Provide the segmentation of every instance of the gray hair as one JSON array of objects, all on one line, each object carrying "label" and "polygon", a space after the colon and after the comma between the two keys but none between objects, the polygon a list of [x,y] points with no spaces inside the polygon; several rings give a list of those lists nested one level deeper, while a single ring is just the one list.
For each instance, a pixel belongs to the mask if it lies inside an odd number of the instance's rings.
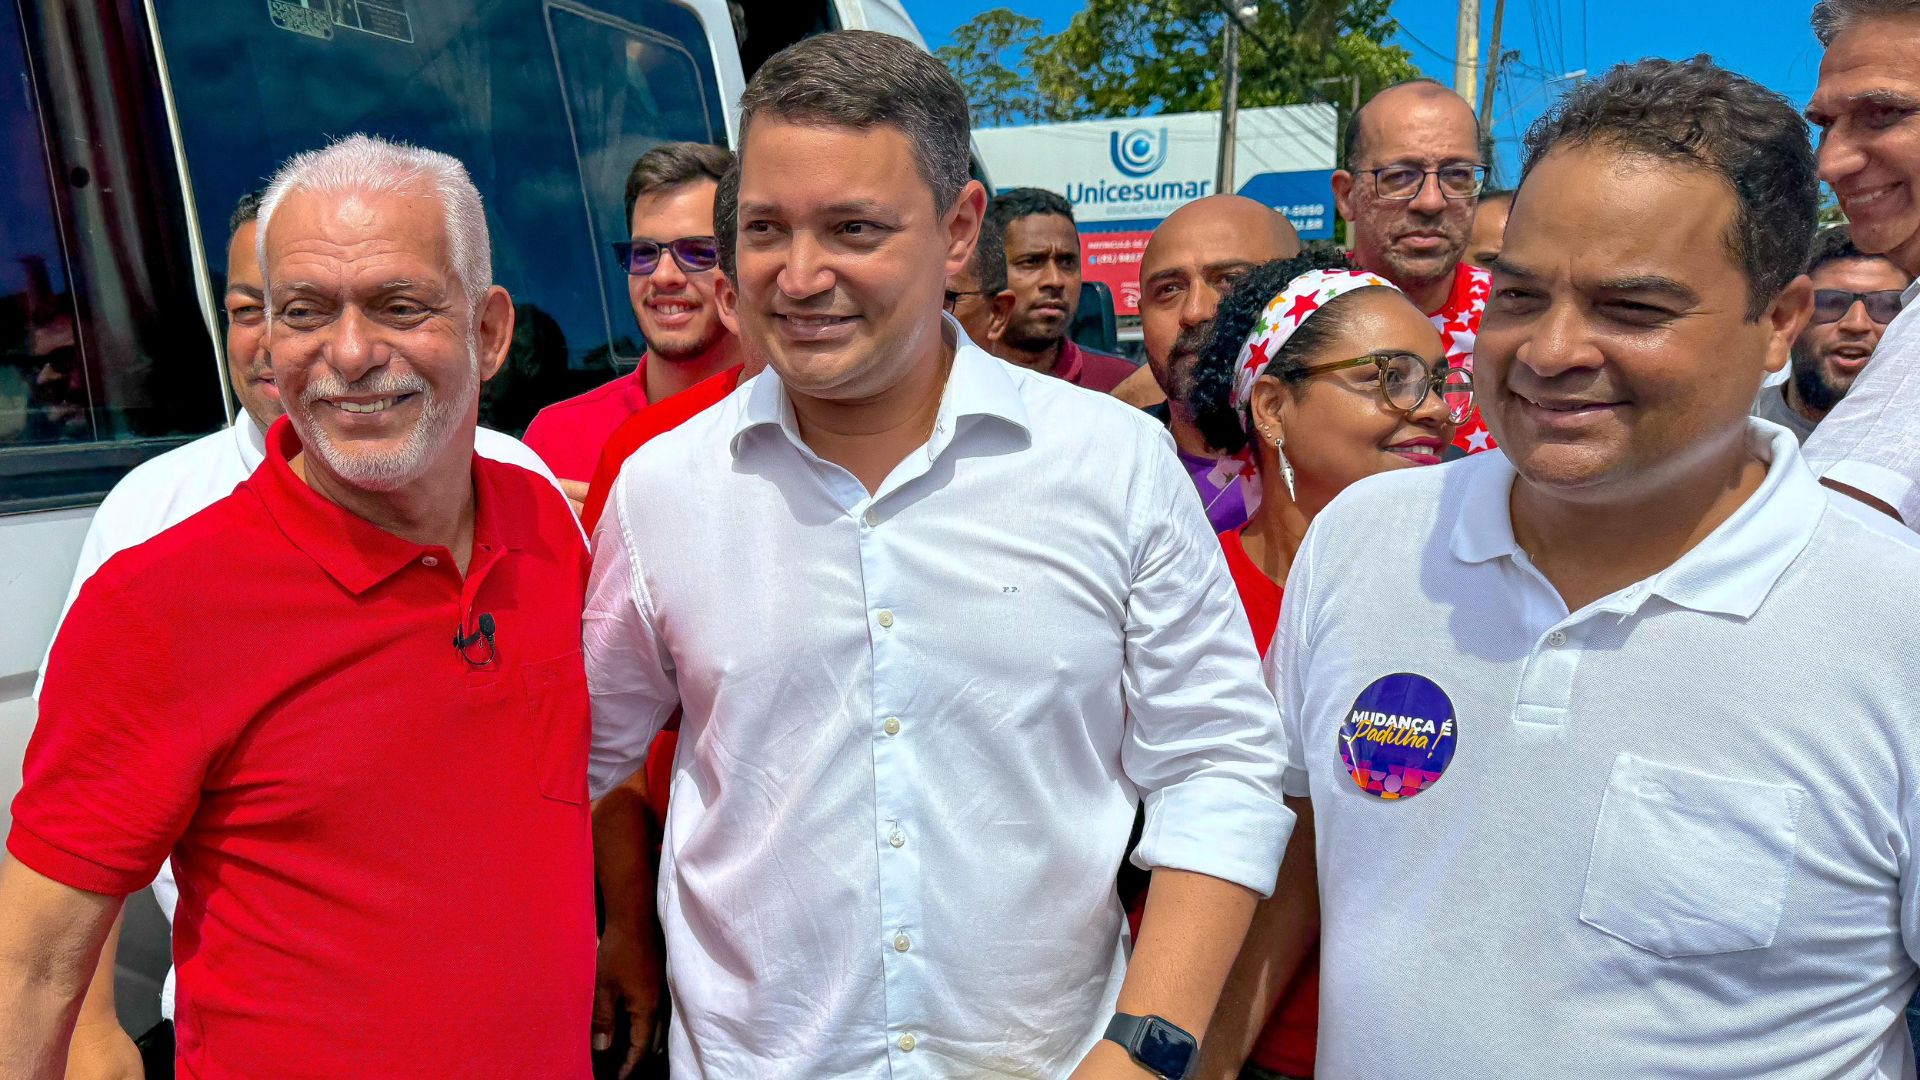
[{"label": "gray hair", "polygon": [[[322,194],[431,194],[441,202],[450,252],[451,269],[459,280],[471,310],[476,308],[492,283],[490,240],[481,198],[463,164],[447,154],[363,134],[353,134],[320,149],[301,153],[288,160],[272,177],[259,203],[256,251],[264,274],[266,266],[266,240],[272,215],[289,195],[299,192]],[[272,281],[265,282],[270,296]],[[266,304],[271,319],[272,304]]]},{"label": "gray hair", "polygon": [[1815,35],[1823,47],[1830,46],[1838,35],[1857,21],[1865,18],[1910,15],[1920,15],[1920,0],[1817,0],[1811,15],[1811,24]]},{"label": "gray hair", "polygon": [[969,109],[966,93],[944,65],[923,49],[892,35],[873,31],[843,30],[809,37],[776,53],[757,70],[742,96],[739,110],[742,150],[753,119],[763,115],[784,121],[867,130],[880,125],[892,126],[908,137],[919,173],[931,189],[940,213],[950,210],[969,181]]}]

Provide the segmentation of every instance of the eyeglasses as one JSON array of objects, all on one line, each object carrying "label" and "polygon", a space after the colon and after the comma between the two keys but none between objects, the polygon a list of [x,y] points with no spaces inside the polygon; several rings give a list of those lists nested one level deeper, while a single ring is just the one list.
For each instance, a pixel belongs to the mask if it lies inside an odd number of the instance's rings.
[{"label": "eyeglasses", "polygon": [[1833,323],[1845,318],[1856,302],[1864,303],[1869,319],[1883,326],[1891,322],[1901,311],[1903,292],[1896,290],[1857,293],[1844,290],[1818,289],[1814,294],[1813,324]]},{"label": "eyeglasses", "polygon": [[1373,176],[1377,196],[1386,200],[1409,201],[1418,197],[1428,176],[1435,177],[1440,191],[1446,199],[1463,200],[1477,197],[1483,190],[1487,169],[1481,165],[1460,163],[1445,165],[1437,169],[1426,170],[1410,165],[1397,165],[1358,171]]},{"label": "eyeglasses", "polygon": [[1433,363],[1412,352],[1381,352],[1351,359],[1306,367],[1295,374],[1292,382],[1337,371],[1371,365],[1377,368],[1379,392],[1387,407],[1409,416],[1420,409],[1430,392],[1439,392],[1447,409],[1448,423],[1457,425],[1465,422],[1473,411],[1472,375],[1465,369]]},{"label": "eyeglasses", "polygon": [[646,276],[651,274],[658,268],[663,252],[670,252],[675,263],[686,273],[698,273],[713,270],[719,263],[719,252],[716,238],[712,236],[687,236],[663,244],[653,240],[619,241],[611,244],[618,263],[630,276]]},{"label": "eyeglasses", "polygon": [[961,299],[968,297],[984,297],[990,294],[983,290],[959,290],[947,289],[944,293],[944,310],[949,313],[953,312]]}]

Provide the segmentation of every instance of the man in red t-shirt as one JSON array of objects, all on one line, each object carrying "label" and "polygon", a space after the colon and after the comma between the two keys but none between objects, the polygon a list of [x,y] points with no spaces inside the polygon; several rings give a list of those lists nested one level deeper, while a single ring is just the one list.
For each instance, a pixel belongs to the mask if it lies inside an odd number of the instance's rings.
[{"label": "man in red t-shirt", "polygon": [[[1463,99],[1434,80],[1420,79],[1385,89],[1368,101],[1348,124],[1344,156],[1347,167],[1333,174],[1332,185],[1338,211],[1352,223],[1351,257],[1356,266],[1387,278],[1427,313],[1442,336],[1448,361],[1471,370],[1475,338],[1491,287],[1487,270],[1463,262],[1485,173],[1477,118]],[[1477,411],[1456,432],[1455,447],[1468,454],[1490,449],[1495,445]]]},{"label": "man in red t-shirt", "polygon": [[269,187],[261,211],[271,364],[289,414],[267,432],[264,464],[229,497],[108,561],[81,590],[53,646],[0,881],[0,1076],[59,1077],[82,987],[120,904],[171,855],[180,890],[176,926],[178,1063],[180,1076],[292,1078],[470,1076],[586,1078],[594,932],[586,774],[588,710],[580,641],[588,558],[577,523],[545,477],[473,453],[480,384],[499,370],[512,340],[513,303],[492,278],[481,201],[460,163],[443,155],[357,135],[290,161]]},{"label": "man in red t-shirt", "polygon": [[723,323],[718,310],[730,283],[718,271],[718,242],[712,231],[718,183],[733,163],[733,155],[723,147],[678,141],[653,148],[638,158],[627,180],[625,198],[631,238],[616,245],[614,254],[627,276],[629,299],[647,350],[636,370],[575,397],[548,406],[535,416],[523,439],[548,465],[574,500],[582,499],[603,445],[615,428],[650,403],[658,402],[742,362],[739,338]]}]

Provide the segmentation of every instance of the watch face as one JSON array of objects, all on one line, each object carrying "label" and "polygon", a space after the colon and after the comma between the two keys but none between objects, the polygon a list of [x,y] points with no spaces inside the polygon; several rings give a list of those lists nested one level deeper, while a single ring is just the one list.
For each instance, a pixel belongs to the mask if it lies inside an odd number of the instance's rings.
[{"label": "watch face", "polygon": [[1135,1058],[1139,1063],[1167,1077],[1181,1077],[1185,1075],[1196,1049],[1196,1042],[1187,1033],[1152,1016],[1140,1033]]}]

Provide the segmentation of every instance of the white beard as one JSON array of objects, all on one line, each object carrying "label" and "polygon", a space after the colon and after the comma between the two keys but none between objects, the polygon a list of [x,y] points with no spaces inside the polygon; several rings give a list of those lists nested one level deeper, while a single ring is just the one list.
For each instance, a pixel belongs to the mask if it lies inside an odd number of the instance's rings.
[{"label": "white beard", "polygon": [[[477,345],[469,337],[467,378],[440,396],[417,374],[395,375],[389,372],[351,383],[335,378],[314,382],[304,390],[297,406],[288,408],[290,419],[305,446],[316,452],[331,472],[353,487],[376,492],[394,491],[421,477],[452,439],[459,422],[473,405],[479,389]],[[423,396],[421,418],[399,446],[391,450],[351,449],[334,442],[323,427],[311,418],[320,398],[353,394],[388,396],[417,392]]]}]

